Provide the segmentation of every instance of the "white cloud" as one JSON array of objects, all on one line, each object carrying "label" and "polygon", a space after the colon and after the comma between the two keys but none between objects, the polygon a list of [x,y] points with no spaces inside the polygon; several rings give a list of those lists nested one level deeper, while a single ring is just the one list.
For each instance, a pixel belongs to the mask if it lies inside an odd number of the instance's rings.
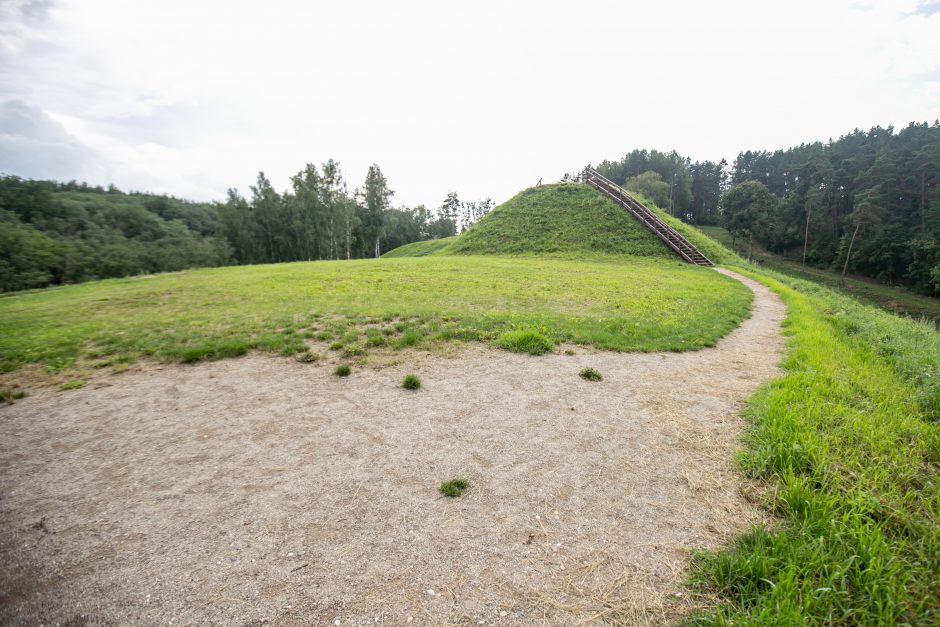
[{"label": "white cloud", "polygon": [[[501,201],[530,184],[639,147],[674,149],[697,159],[733,158],[740,149],[784,147],[873,126],[935,119],[940,108],[936,77],[940,62],[940,14],[921,2],[796,1],[775,4],[734,1],[713,3],[487,2],[459,5],[434,2],[295,2],[280,0],[264,3],[73,0],[57,4],[8,1],[0,6],[0,50],[0,100],[18,99],[38,106],[107,165],[101,172],[122,188],[146,188],[200,198],[219,198],[228,185],[245,189],[261,168],[282,188],[305,162],[338,158],[353,186],[359,184],[371,162],[380,163],[401,203],[437,205],[450,188],[469,198],[489,196]],[[3,153],[28,150],[28,146],[3,144]]]}]

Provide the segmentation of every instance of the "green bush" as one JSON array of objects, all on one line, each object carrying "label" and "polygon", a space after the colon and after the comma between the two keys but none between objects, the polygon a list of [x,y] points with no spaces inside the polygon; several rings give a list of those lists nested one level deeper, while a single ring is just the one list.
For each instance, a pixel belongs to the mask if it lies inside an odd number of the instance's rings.
[{"label": "green bush", "polygon": [[402,387],[409,390],[418,390],[421,386],[421,382],[418,376],[413,374],[409,374],[404,377],[402,384]]}]

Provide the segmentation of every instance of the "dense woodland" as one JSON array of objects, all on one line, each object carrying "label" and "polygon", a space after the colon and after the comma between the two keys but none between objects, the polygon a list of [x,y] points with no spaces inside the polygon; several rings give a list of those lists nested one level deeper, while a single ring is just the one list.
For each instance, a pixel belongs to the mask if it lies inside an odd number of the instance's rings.
[{"label": "dense woodland", "polygon": [[856,273],[891,283],[903,283],[926,295],[940,296],[940,123],[913,123],[900,130],[876,127],[866,132],[858,130],[826,143],[818,142],[778,151],[746,151],[739,154],[734,163],[694,162],[675,153],[633,151],[617,162],[603,161],[597,169],[609,178],[645,196],[687,222],[727,226],[734,236],[812,265]]},{"label": "dense woodland", "polygon": [[262,172],[246,199],[232,189],[223,203],[195,203],[159,195],[121,192],[115,188],[90,187],[86,184],[23,180],[14,176],[0,176],[0,291],[11,291],[98,279],[221,265],[306,260],[369,257],[412,241],[455,235],[490,210],[493,201],[464,202],[452,191],[438,209],[392,207],[393,193],[378,166],[372,166],[361,189],[349,192],[337,162],[330,160],[320,168],[309,164],[291,179],[291,189],[279,194]]}]

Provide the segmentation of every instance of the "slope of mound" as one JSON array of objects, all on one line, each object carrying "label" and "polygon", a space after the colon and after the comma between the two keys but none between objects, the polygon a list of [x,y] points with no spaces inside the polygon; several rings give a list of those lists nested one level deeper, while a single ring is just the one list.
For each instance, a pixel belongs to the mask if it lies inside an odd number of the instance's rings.
[{"label": "slope of mound", "polygon": [[390,258],[399,257],[421,257],[436,254],[445,249],[457,238],[455,236],[450,237],[413,242],[394,249],[382,255],[382,257]]},{"label": "slope of mound", "polygon": [[527,189],[496,208],[447,247],[446,252],[462,254],[596,253],[671,258],[672,254],[658,239],[621,208],[595,190],[580,184],[554,184]]},{"label": "slope of mound", "polygon": [[637,199],[685,238],[701,252],[714,263],[741,263],[745,261],[735,253],[697,227],[687,223],[671,215],[665,210],[657,206],[643,197],[636,194]]}]

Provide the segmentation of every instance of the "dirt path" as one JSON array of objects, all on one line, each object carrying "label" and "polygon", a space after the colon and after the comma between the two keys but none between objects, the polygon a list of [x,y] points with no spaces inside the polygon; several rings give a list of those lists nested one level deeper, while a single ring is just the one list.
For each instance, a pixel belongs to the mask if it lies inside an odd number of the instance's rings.
[{"label": "dirt path", "polygon": [[[778,330],[785,308],[768,289],[741,277],[755,293],[753,316],[712,349],[680,354],[623,354],[576,349],[577,355],[521,356],[472,345],[455,359],[425,356],[406,366],[362,371],[338,380],[327,367],[258,355],[191,366],[168,366],[97,378],[80,391],[44,391],[0,409],[0,623],[276,624],[571,624],[590,619],[627,623],[660,622],[688,608],[681,583],[690,547],[713,547],[759,520],[760,513],[743,498],[731,458],[743,422],[735,415],[743,399],[774,374],[784,345]],[[445,499],[436,492],[441,480],[465,476],[472,486],[461,499]],[[397,386],[406,372],[419,373],[425,388],[412,393]],[[604,374],[602,383],[583,382],[577,373],[588,365]]]}]

